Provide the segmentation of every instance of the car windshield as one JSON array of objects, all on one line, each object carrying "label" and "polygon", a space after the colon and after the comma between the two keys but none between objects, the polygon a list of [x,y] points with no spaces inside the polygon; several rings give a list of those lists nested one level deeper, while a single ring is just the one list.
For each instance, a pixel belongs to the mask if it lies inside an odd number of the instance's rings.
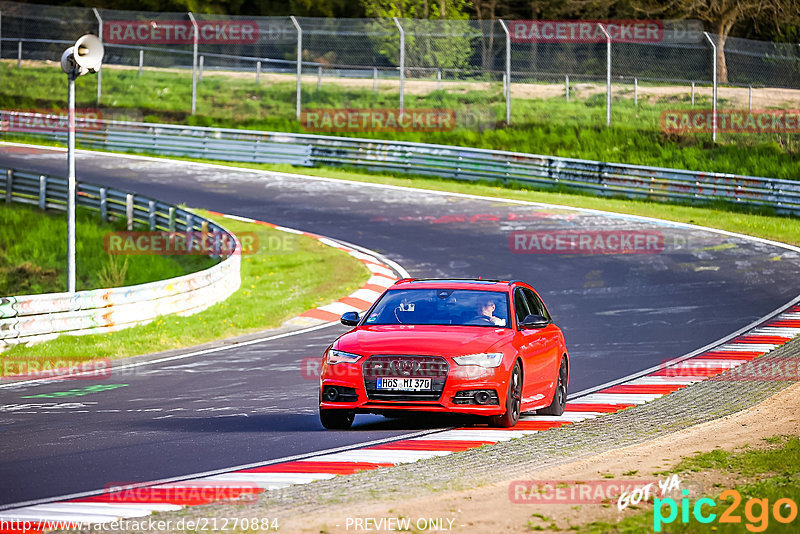
[{"label": "car windshield", "polygon": [[505,292],[460,289],[428,288],[424,289],[401,289],[388,291],[371,312],[365,321],[364,325],[389,325],[398,324],[421,325],[448,325],[509,327],[508,297]]}]

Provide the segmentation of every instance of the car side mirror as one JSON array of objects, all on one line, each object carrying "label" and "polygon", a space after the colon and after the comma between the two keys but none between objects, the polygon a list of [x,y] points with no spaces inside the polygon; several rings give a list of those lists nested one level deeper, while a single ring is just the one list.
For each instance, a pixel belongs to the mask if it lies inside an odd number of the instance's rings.
[{"label": "car side mirror", "polygon": [[527,328],[543,328],[547,326],[550,322],[548,319],[541,315],[533,314],[526,316],[519,326],[524,329]]},{"label": "car side mirror", "polygon": [[359,320],[359,313],[352,311],[346,312],[342,315],[340,320],[342,325],[349,326],[357,326]]}]

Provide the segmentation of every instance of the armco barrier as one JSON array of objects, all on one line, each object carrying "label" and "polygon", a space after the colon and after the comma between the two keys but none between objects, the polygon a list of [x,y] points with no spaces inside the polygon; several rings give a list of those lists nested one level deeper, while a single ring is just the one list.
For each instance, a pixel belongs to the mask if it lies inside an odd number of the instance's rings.
[{"label": "armco barrier", "polygon": [[[237,243],[234,251],[219,263],[205,270],[175,278],[140,285],[65,293],[30,295],[0,298],[0,350],[11,345],[52,339],[63,333],[76,335],[108,332],[148,322],[161,315],[173,314],[190,315],[225,299],[238,289],[240,284],[240,245],[235,236],[214,222],[182,209],[140,195],[84,183],[77,183],[77,205],[99,211],[102,219],[118,218],[126,221],[130,230],[136,225],[145,225],[151,230],[213,232],[225,233]],[[0,200],[37,205],[42,208],[66,209],[67,180],[63,178],[27,173],[11,169],[0,169]]]},{"label": "armco barrier", "polygon": [[[543,187],[563,186],[607,196],[621,196],[662,201],[677,201],[701,204],[720,199],[743,205],[775,208],[778,213],[800,215],[800,181],[621,164],[520,153],[442,145],[315,135],[113,121],[94,121],[89,128],[79,131],[77,137],[82,146],[115,151],[142,152],[222,160],[261,163],[285,163],[302,166],[328,165],[358,167],[366,170],[416,174],[463,180],[484,180],[511,181]],[[35,124],[37,115],[22,112],[2,111],[4,118],[16,124]],[[34,134],[49,139],[66,140],[66,133],[62,131]]]}]

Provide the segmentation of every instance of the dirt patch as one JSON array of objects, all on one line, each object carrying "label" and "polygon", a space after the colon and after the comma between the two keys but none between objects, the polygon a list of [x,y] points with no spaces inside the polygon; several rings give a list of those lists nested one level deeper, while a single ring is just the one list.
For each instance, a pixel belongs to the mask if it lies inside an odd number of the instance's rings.
[{"label": "dirt patch", "polygon": [[[515,504],[510,502],[509,487],[513,480],[612,481],[632,483],[635,487],[640,482],[656,479],[663,481],[682,458],[717,448],[731,450],[745,446],[766,447],[765,438],[777,435],[800,435],[800,384],[796,384],[750,409],[640,444],[601,454],[568,464],[533,472],[520,472],[518,477],[469,490],[435,493],[413,499],[385,501],[378,498],[358,506],[333,507],[311,514],[281,522],[281,530],[300,533],[334,533],[359,531],[357,521],[372,520],[370,532],[392,532],[394,523],[382,523],[391,528],[381,528],[378,522],[408,518],[411,522],[413,532],[428,523],[428,531],[433,530],[431,520],[441,520],[441,524],[455,532],[530,532],[531,528],[544,532],[556,531],[595,521],[616,521],[633,511],[618,511],[616,501],[594,504]],[[718,473],[695,473],[682,481],[682,486],[697,491],[715,492],[714,483],[731,488],[736,481],[727,475]]]}]

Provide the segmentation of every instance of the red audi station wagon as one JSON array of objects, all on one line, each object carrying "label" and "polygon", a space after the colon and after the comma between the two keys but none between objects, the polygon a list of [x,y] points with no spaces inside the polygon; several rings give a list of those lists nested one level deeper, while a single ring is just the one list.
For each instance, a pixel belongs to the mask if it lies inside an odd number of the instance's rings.
[{"label": "red audi station wagon", "polygon": [[560,416],[565,408],[570,365],[563,332],[554,323],[539,295],[530,285],[520,281],[457,279],[402,279],[386,290],[363,316],[351,311],[342,315],[341,322],[354,328],[336,339],[324,353],[320,389],[320,418],[324,428],[345,429],[351,427],[356,413],[373,413],[393,416],[404,412],[444,412],[485,416],[494,427],[514,427],[522,411]]}]

